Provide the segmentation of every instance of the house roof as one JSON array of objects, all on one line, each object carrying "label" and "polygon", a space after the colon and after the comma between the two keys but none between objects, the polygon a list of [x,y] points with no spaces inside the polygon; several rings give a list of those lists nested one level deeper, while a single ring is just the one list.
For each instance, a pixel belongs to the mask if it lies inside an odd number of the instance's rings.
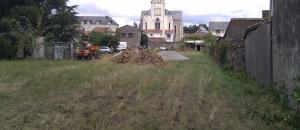
[{"label": "house roof", "polygon": [[126,26],[123,26],[117,29],[117,32],[121,32],[120,31],[125,29],[127,31],[134,31],[132,30],[136,31],[140,31],[143,32],[139,29],[129,25],[124,25]]},{"label": "house roof", "polygon": [[173,20],[177,21],[181,21],[182,19],[182,11],[173,11],[165,10],[166,12],[165,13],[166,15],[170,15],[173,16]]},{"label": "house roof", "polygon": [[112,28],[106,27],[96,27],[93,31],[101,33],[105,33],[114,32],[110,29]]},{"label": "house roof", "polygon": [[229,24],[229,22],[209,22],[209,30],[226,30]]},{"label": "house roof", "polygon": [[246,39],[247,37],[250,33],[250,32],[254,31],[260,27],[261,26],[267,24],[271,24],[271,21],[267,19],[266,19],[263,21],[252,25],[247,28],[243,38]]},{"label": "house roof", "polygon": [[99,22],[99,24],[110,25],[120,25],[114,21],[111,17],[107,16],[79,16],[79,18],[80,22],[85,21],[91,21],[91,24],[95,24]]},{"label": "house roof", "polygon": [[263,18],[232,18],[225,33],[224,38],[227,39],[243,39],[244,36],[248,27],[252,25],[260,22],[263,21]]}]

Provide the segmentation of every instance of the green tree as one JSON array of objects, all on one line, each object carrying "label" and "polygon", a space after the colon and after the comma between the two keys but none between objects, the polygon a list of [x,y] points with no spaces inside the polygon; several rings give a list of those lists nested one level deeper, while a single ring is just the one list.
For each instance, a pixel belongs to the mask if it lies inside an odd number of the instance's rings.
[{"label": "green tree", "polygon": [[88,36],[82,36],[81,39],[89,42],[95,45],[100,46],[108,46],[108,47],[116,49],[117,48],[119,44],[119,40],[118,36],[116,36],[109,34],[102,33],[96,32],[92,31],[94,32],[89,33]]},{"label": "green tree", "polygon": [[198,25],[192,25],[188,26],[184,26],[184,33],[196,33],[198,29]]},{"label": "green tree", "polygon": [[[0,46],[7,48],[8,52],[15,52],[8,49],[11,48],[14,50],[17,48],[17,54],[22,57],[30,56],[32,51],[34,47],[35,41],[37,37],[45,37],[48,42],[75,42],[79,35],[77,30],[78,26],[78,19],[74,10],[77,6],[68,6],[67,4],[68,0],[1,0],[0,7],[0,35],[1,39],[0,42]],[[15,56],[7,56],[8,59]],[[6,54],[12,54],[10,53],[5,53]],[[23,51],[23,56],[21,56],[22,54]]]},{"label": "green tree", "polygon": [[89,33],[87,36],[83,36],[83,40],[84,39],[89,42],[95,45],[100,46],[104,46],[102,42],[103,34],[104,33],[99,33],[92,31],[94,32]]}]

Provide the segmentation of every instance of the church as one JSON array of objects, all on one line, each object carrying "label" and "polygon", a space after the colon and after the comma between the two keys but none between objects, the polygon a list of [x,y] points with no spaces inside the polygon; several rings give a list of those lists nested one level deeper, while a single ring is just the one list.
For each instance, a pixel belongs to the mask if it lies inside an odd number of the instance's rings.
[{"label": "church", "polygon": [[182,15],[182,11],[170,11],[166,9],[165,8],[165,4],[166,6],[165,0],[152,0],[151,3],[151,10],[143,11],[142,10],[140,24],[140,29],[142,30],[148,35],[149,39],[164,39],[162,40],[170,43],[173,42],[180,42],[183,38],[183,26]]}]

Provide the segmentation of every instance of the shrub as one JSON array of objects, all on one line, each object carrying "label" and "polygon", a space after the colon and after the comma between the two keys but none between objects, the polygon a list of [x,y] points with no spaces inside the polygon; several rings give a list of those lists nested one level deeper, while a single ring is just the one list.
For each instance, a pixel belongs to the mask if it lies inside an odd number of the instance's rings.
[{"label": "shrub", "polygon": [[223,40],[225,41],[221,41],[217,43],[214,43],[210,44],[209,49],[210,47],[210,53],[213,57],[217,59],[218,62],[222,65],[226,65],[227,61],[227,54],[229,45],[229,41]]},{"label": "shrub", "polygon": [[0,60],[5,59],[12,59],[16,57],[16,54],[17,50],[16,45],[14,45],[11,41],[6,39],[7,38],[1,37],[0,38]]}]

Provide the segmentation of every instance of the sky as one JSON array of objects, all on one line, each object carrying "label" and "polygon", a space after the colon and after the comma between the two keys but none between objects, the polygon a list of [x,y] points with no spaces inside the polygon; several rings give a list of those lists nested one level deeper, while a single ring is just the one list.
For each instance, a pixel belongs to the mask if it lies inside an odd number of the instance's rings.
[{"label": "sky", "polygon": [[[211,21],[228,21],[232,18],[260,18],[262,14],[262,10],[269,10],[269,0],[166,0],[166,9],[171,10],[183,10],[183,19],[184,25],[200,24],[207,24]],[[78,5],[77,11],[79,16],[111,16],[120,26],[127,25],[131,25],[135,22],[139,23],[140,16],[142,10],[147,10],[151,8],[151,0],[69,0],[69,5]]]}]

